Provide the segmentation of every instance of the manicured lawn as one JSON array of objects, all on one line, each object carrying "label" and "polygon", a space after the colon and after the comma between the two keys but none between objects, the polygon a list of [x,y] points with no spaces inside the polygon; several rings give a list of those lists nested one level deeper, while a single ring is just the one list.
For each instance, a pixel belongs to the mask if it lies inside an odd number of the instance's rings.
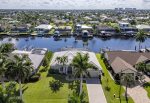
[{"label": "manicured lawn", "polygon": [[150,98],[150,81],[149,83],[145,83],[144,86],[144,88],[147,92],[148,97]]},{"label": "manicured lawn", "polygon": [[[38,82],[25,84],[24,87],[24,89],[27,88],[24,92],[23,96],[24,98],[25,103],[67,103],[68,101],[68,95],[72,93],[73,90],[69,89],[69,83],[65,80],[63,76],[59,75],[52,75],[48,77],[47,76],[47,72],[43,72],[42,74],[41,72],[41,78]],[[56,80],[58,80],[58,78],[61,82],[62,80],[63,85],[64,86],[60,87],[60,90],[56,92],[54,92],[50,89],[49,85],[49,81]],[[87,93],[86,86],[84,82],[84,87],[83,87],[85,92]],[[88,102],[88,96],[87,94],[86,99]]]},{"label": "manicured lawn", "polygon": [[[120,85],[116,84],[116,82],[111,78],[109,73],[108,70],[107,70],[105,65],[103,61],[100,56],[102,56],[100,54],[96,54],[96,55],[98,59],[100,64],[101,64],[104,74],[104,76],[102,78],[102,87],[106,98],[108,103],[120,103],[120,99],[118,98],[119,96]],[[126,103],[125,98],[123,95],[124,95],[125,91],[122,86],[121,89],[121,103]],[[133,98],[129,98],[129,103],[134,103],[132,99]],[[110,90],[108,91],[105,89],[108,85],[110,88]],[[114,93],[116,96],[116,98],[114,98]]]}]

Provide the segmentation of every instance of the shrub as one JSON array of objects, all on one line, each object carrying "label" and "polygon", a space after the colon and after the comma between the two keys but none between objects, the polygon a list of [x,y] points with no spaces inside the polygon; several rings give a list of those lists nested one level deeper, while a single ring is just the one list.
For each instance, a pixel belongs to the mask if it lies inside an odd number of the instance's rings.
[{"label": "shrub", "polygon": [[51,74],[59,74],[59,70],[55,69],[49,69],[48,73]]},{"label": "shrub", "polygon": [[39,72],[46,72],[48,68],[47,67],[43,67]]},{"label": "shrub", "polygon": [[45,57],[43,61],[43,65],[44,67],[48,67],[49,65],[49,61],[47,57]]},{"label": "shrub", "polygon": [[29,82],[37,82],[40,78],[40,73],[38,73],[34,75],[29,78]]},{"label": "shrub", "polygon": [[46,58],[50,61],[53,53],[50,51],[49,50],[46,54]]}]

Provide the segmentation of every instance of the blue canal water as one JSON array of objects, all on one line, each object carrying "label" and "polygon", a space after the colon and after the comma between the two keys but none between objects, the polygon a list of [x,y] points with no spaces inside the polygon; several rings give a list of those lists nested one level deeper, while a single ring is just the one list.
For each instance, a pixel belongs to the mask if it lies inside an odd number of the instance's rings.
[{"label": "blue canal water", "polygon": [[[135,45],[138,50],[138,45],[139,43],[133,38],[112,38],[114,37],[107,39],[100,38],[96,37],[91,38],[93,39],[84,40],[80,38],[81,39],[76,39],[73,37],[62,38],[58,40],[57,40],[52,37],[21,37],[17,39],[15,38],[17,37],[11,37],[13,38],[7,37],[3,37],[5,38],[1,38],[0,41],[2,43],[10,42],[15,44],[15,46],[19,49],[23,49],[25,47],[43,48],[47,48],[52,51],[59,51],[61,48],[66,47],[83,48],[87,48],[92,51],[95,52],[99,52],[101,48],[108,48],[112,50],[135,50]],[[149,47],[150,49],[150,38],[147,38],[145,42],[143,43],[142,44],[142,48]]]}]

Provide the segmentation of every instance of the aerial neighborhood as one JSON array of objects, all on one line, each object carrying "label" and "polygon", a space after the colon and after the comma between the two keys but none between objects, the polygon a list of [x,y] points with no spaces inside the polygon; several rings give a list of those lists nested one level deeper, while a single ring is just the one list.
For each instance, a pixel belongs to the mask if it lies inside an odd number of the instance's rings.
[{"label": "aerial neighborhood", "polygon": [[11,9],[6,10],[0,9],[0,103],[150,103],[150,10],[139,10],[135,8],[114,8],[116,9],[96,10],[23,10]]}]

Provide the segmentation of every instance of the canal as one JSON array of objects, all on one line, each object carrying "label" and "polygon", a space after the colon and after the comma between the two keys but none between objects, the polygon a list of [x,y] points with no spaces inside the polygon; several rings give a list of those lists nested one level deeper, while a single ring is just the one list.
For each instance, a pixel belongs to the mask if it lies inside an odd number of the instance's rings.
[{"label": "canal", "polygon": [[[58,39],[56,39],[51,36],[52,37],[18,37],[20,38],[12,37],[4,37],[0,39],[1,44],[2,43],[11,42],[9,43],[14,43],[17,48],[19,49],[23,49],[27,47],[29,48],[29,49],[33,47],[36,48],[47,48],[52,51],[57,51],[64,47],[84,48],[88,48],[88,49],[94,52],[100,52],[98,51],[102,48],[108,48],[112,50],[135,50],[135,47],[137,50],[139,46],[138,45],[139,43],[133,38],[124,38],[118,37],[120,38],[113,38],[115,37],[105,39],[103,38],[94,37],[90,39],[86,39],[84,40],[80,38],[76,39],[73,37],[72,36],[70,37],[65,38],[65,37]],[[149,47],[150,49],[150,38],[147,38],[145,42],[141,44],[142,48]]]}]

